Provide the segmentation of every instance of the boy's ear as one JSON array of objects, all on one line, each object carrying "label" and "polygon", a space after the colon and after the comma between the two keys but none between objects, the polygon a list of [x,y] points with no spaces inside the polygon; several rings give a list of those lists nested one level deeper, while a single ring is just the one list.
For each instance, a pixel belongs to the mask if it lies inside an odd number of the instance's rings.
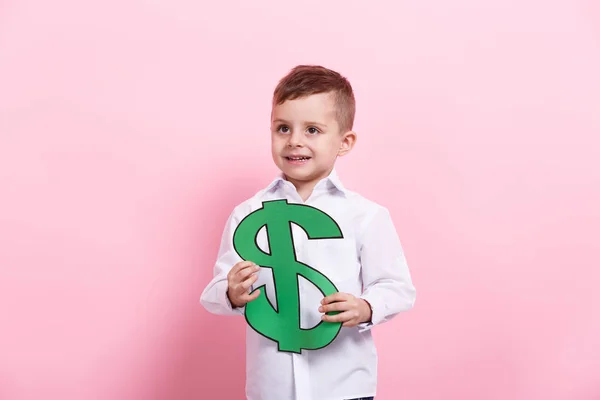
[{"label": "boy's ear", "polygon": [[343,136],[343,137],[338,154],[339,156],[343,156],[347,154],[351,151],[355,144],[357,139],[357,133],[353,131],[347,131]]}]

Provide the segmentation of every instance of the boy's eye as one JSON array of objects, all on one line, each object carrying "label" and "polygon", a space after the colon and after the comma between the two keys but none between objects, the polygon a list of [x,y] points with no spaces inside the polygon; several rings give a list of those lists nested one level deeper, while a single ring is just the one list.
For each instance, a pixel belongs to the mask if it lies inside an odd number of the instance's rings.
[{"label": "boy's eye", "polygon": [[308,130],[308,134],[309,132],[312,136],[312,134],[316,134],[320,132],[317,128],[313,127],[309,127]]},{"label": "boy's eye", "polygon": [[288,133],[289,131],[289,127],[285,126],[286,125],[281,125],[280,127],[279,125],[278,131],[282,133]]}]

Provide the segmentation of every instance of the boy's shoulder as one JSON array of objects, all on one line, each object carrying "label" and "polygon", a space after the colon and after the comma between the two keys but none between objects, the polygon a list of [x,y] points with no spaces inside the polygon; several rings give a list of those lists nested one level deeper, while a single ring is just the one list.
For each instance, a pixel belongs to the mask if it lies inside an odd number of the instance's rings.
[{"label": "boy's shoulder", "polygon": [[265,194],[273,184],[272,182],[269,186],[264,187],[257,191],[252,195],[246,198],[235,206],[232,211],[231,214],[232,217],[239,217],[243,215],[246,215],[258,208],[260,208],[260,204],[262,204],[263,198]]},{"label": "boy's shoulder", "polygon": [[374,200],[374,199],[353,190],[345,189],[346,193],[346,198],[351,204],[350,210],[355,214],[356,221],[364,230],[372,222],[377,219],[391,219],[391,214],[389,208],[385,205]]},{"label": "boy's shoulder", "polygon": [[388,211],[388,208],[383,204],[378,202],[373,199],[354,190],[345,189],[347,198],[354,202],[357,206],[364,207],[370,209],[382,211]]}]

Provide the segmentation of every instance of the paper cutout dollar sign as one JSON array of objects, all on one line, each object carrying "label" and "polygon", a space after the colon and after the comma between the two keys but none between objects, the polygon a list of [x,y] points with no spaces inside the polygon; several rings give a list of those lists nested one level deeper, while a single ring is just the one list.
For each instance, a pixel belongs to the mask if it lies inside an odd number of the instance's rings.
[{"label": "paper cutout dollar sign", "polygon": [[[246,216],[237,227],[233,237],[234,247],[241,258],[252,261],[258,265],[272,269],[276,295],[277,311],[271,304],[266,296],[265,285],[258,287],[261,291],[256,299],[246,304],[245,315],[248,324],[255,330],[264,336],[278,342],[279,351],[300,353],[303,348],[312,350],[325,347],[333,341],[341,329],[341,324],[322,321],[317,325],[309,329],[301,328],[300,319],[299,277],[302,276],[313,284],[326,296],[338,291],[334,284],[325,275],[313,268],[297,260],[292,235],[292,223],[302,228],[310,239],[343,238],[342,232],[336,222],[327,214],[316,208],[300,204],[290,204],[285,200],[263,201],[263,207]],[[257,244],[258,231],[266,227],[270,253],[264,252]],[[330,316],[339,312],[330,312]]]}]

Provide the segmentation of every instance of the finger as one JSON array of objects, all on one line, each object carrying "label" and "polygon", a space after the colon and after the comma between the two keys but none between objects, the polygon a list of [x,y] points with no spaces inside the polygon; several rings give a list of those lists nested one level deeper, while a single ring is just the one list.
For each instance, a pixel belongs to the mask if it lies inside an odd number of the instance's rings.
[{"label": "finger", "polygon": [[230,279],[235,282],[240,282],[244,280],[251,274],[258,271],[260,267],[253,263],[245,264],[239,266],[236,270],[232,270]]},{"label": "finger", "polygon": [[318,310],[319,310],[319,312],[325,313],[335,311],[345,311],[350,309],[351,305],[349,302],[345,301],[339,301],[341,302],[336,302],[320,306]]},{"label": "finger", "polygon": [[355,318],[356,318],[356,313],[352,311],[345,311],[334,315],[330,315],[324,314],[321,319],[324,321],[329,322],[344,322],[349,321]]},{"label": "finger", "polygon": [[355,318],[353,319],[352,319],[343,323],[342,322],[342,327],[353,327],[358,325],[359,324],[359,320]]},{"label": "finger", "polygon": [[252,264],[252,265],[244,267],[236,274],[235,279],[241,282],[245,280],[260,270],[260,267],[254,264]]},{"label": "finger", "polygon": [[258,278],[258,276],[259,275],[255,274],[253,275],[252,275],[241,283],[241,287],[245,290],[246,290],[254,283],[255,283]]},{"label": "finger", "polygon": [[234,265],[230,272],[233,275],[237,274],[240,270],[247,268],[251,266],[256,265],[251,261],[241,261]]},{"label": "finger", "polygon": [[234,293],[239,297],[241,297],[249,294],[251,290],[249,290],[253,283],[258,279],[258,275],[252,275],[246,280],[235,285]]},{"label": "finger", "polygon": [[325,297],[324,297],[321,302],[323,304],[327,304],[332,302],[348,300],[349,299],[351,295],[350,295],[346,293],[337,292],[333,294]]},{"label": "finger", "polygon": [[260,293],[260,289],[256,289],[255,291],[250,294],[245,294],[241,296],[241,297],[245,303],[246,301],[246,303],[254,300],[259,297]]},{"label": "finger", "polygon": [[244,261],[245,262],[240,262],[235,264],[229,271],[227,275],[228,279],[228,280],[232,280],[236,275],[239,270],[244,267],[246,262]]}]

